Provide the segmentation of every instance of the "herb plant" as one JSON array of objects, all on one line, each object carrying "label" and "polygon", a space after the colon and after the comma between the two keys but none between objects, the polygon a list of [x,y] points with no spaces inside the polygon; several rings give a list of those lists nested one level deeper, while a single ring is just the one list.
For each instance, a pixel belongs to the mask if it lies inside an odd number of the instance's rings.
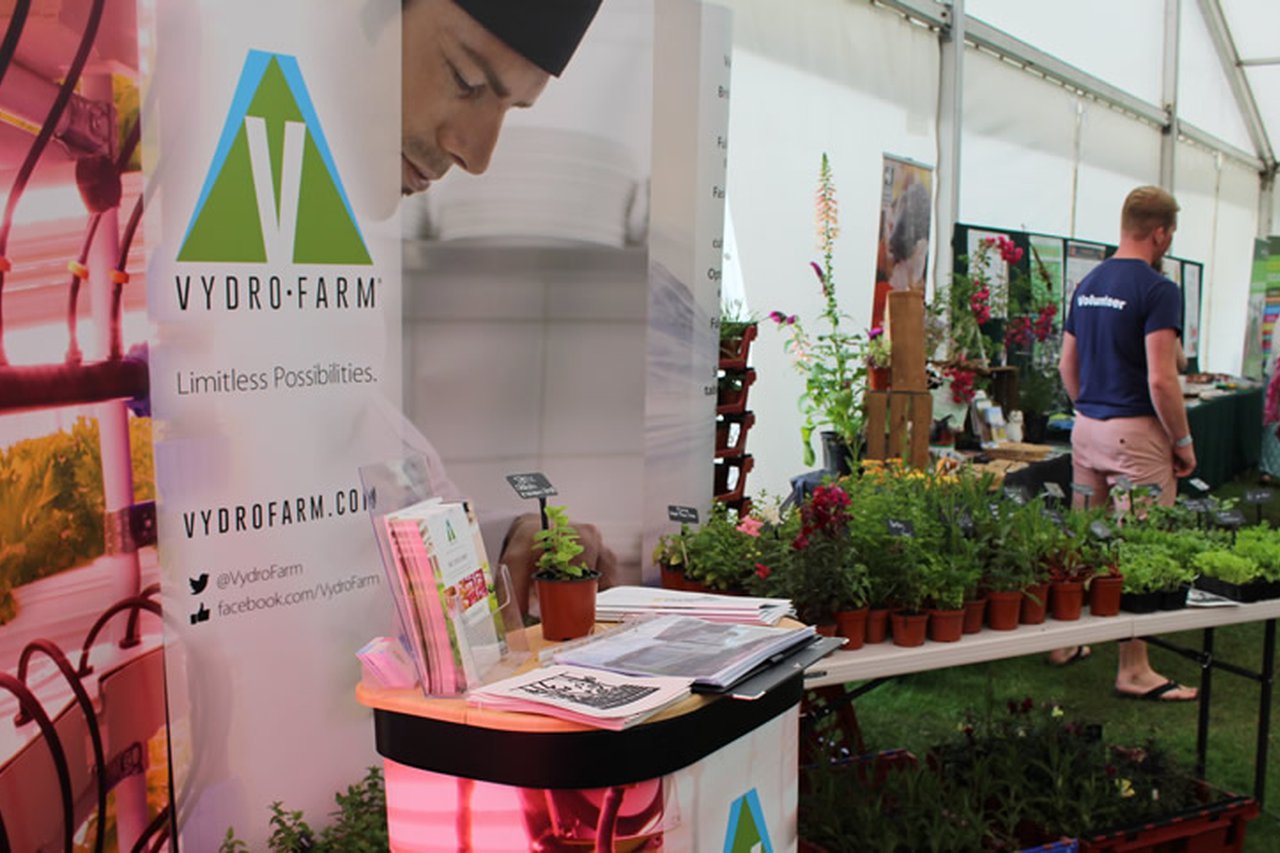
[{"label": "herb plant", "polygon": [[547,580],[576,580],[590,577],[595,574],[580,560],[585,549],[580,542],[578,531],[569,523],[565,506],[548,506],[545,511],[549,524],[547,529],[537,531],[534,536],[535,547],[540,551],[536,565],[538,570],[535,577]]}]

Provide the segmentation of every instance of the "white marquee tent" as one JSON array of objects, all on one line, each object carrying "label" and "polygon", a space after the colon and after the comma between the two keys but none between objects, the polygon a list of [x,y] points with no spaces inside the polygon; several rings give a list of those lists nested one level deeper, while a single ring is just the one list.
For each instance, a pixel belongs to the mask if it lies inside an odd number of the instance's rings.
[{"label": "white marquee tent", "polygon": [[[734,60],[728,168],[730,206],[746,303],[761,316],[774,308],[812,318],[819,314],[821,297],[806,266],[816,256],[812,201],[820,155],[830,154],[839,193],[841,230],[834,263],[840,304],[862,326],[870,316],[879,212],[882,156],[887,153],[935,166],[933,275],[952,266],[946,239],[953,221],[1114,243],[1123,195],[1141,183],[1170,187],[1183,207],[1173,254],[1205,265],[1200,365],[1211,371],[1239,371],[1254,238],[1280,228],[1280,197],[1273,191],[1280,120],[1280,3],[1269,0],[965,0],[945,4],[927,0],[724,0],[734,11]],[[788,362],[778,331],[765,327],[753,355],[760,377],[752,393],[753,409],[768,408],[750,437],[758,462],[751,487],[780,492],[799,465],[797,398],[803,386]]]}]

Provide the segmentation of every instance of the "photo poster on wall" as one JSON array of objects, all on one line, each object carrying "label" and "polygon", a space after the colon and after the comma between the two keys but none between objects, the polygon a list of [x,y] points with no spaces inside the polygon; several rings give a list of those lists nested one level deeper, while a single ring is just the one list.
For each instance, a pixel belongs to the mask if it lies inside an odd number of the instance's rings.
[{"label": "photo poster on wall", "polygon": [[[998,251],[987,252],[985,269],[981,270],[977,269],[978,250],[983,241],[1010,236],[1010,232],[984,229],[966,226],[957,226],[957,237],[963,232],[963,252],[957,252],[957,266],[970,275],[981,275],[989,284],[990,294],[988,298],[992,319],[1002,319],[1007,317],[1008,309],[1010,272],[1008,265],[1001,257]],[[961,267],[961,255],[964,259]]]},{"label": "photo poster on wall", "polygon": [[[15,3],[0,10],[0,28],[13,40],[5,80],[5,143],[0,149],[0,178],[12,216],[6,223],[0,275],[0,642],[0,668],[12,685],[0,693],[0,847],[16,851],[72,849],[64,835],[64,813],[84,850],[115,839],[118,849],[132,850],[169,801],[160,603],[146,348],[150,333],[145,304],[147,274],[142,230],[127,227],[143,196],[139,138],[140,52],[134,2],[122,0],[101,5],[95,27],[90,3],[38,4],[31,15],[15,19]],[[100,778],[113,785],[110,814],[99,814]],[[69,802],[60,786],[56,753],[66,759]],[[58,112],[50,106],[61,89],[71,98]],[[76,52],[87,58],[79,72],[67,68]],[[19,694],[23,694],[31,716],[19,717]],[[65,673],[54,664],[56,655],[72,662]],[[75,700],[79,690],[91,706],[86,713]],[[16,178],[30,162],[24,190]],[[83,648],[88,672],[77,669]]]},{"label": "photo poster on wall", "polygon": [[877,245],[875,285],[873,300],[872,327],[883,323],[887,293],[894,290],[911,290],[924,294],[926,286],[931,228],[933,167],[887,153],[883,156],[880,219]]},{"label": "photo poster on wall", "polygon": [[1091,243],[1067,239],[1066,246],[1065,281],[1063,294],[1064,322],[1070,310],[1070,303],[1079,284],[1087,274],[1103,262],[1108,255],[1107,246],[1103,244]]},{"label": "photo poster on wall", "polygon": [[1280,237],[1273,236],[1268,238],[1255,240],[1255,264],[1258,264],[1257,255],[1260,251],[1263,256],[1262,263],[1265,269],[1264,274],[1267,280],[1266,301],[1264,312],[1263,337],[1264,364],[1270,370],[1277,353],[1274,337],[1276,324],[1280,319]]},{"label": "photo poster on wall", "polygon": [[1250,378],[1261,379],[1264,373],[1264,323],[1268,299],[1269,284],[1270,240],[1256,239],[1246,314],[1241,375]]},{"label": "photo poster on wall", "polygon": [[231,831],[253,850],[266,849],[271,803],[302,811],[315,826],[329,823],[334,793],[360,781],[379,759],[373,747],[372,716],[353,697],[361,670],[354,653],[372,637],[396,633],[393,611],[358,470],[362,464],[403,457],[400,411],[401,125],[401,4],[395,0],[330,0],[319,15],[308,0],[196,0],[155,4],[143,34],[153,47],[143,125],[147,199],[147,307],[155,329],[150,349],[161,586],[166,625],[164,666],[178,842],[187,850],[210,850]]},{"label": "photo poster on wall", "polygon": [[1198,357],[1200,337],[1201,313],[1201,291],[1203,264],[1185,260],[1182,265],[1182,283],[1184,312],[1183,321],[1183,335],[1184,347],[1188,360],[1188,369],[1192,371],[1198,370]]},{"label": "photo poster on wall", "polygon": [[[1046,280],[1052,296],[1056,296],[1060,303],[1063,299],[1065,276],[1065,241],[1059,237],[1029,233],[1026,238],[1029,246],[1029,263],[1039,268],[1039,275],[1033,275],[1033,280]],[[1063,319],[1060,315],[1059,322]]]}]

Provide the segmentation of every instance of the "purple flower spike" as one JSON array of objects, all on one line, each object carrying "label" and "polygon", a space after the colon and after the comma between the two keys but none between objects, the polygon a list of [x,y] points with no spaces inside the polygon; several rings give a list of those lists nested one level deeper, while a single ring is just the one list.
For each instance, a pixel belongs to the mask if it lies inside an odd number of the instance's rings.
[{"label": "purple flower spike", "polygon": [[770,311],[769,318],[778,324],[786,324],[788,318],[784,313],[778,310]]},{"label": "purple flower spike", "polygon": [[826,283],[824,274],[822,268],[817,262],[811,261],[810,264],[820,283],[825,287]]},{"label": "purple flower spike", "polygon": [[868,337],[871,339],[875,339],[883,335],[884,332],[882,327],[877,326],[872,328],[868,331]]}]

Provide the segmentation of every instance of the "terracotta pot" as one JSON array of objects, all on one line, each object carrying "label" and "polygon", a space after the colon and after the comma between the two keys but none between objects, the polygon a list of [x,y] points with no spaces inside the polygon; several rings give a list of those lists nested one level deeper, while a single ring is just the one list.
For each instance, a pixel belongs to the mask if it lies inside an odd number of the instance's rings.
[{"label": "terracotta pot", "polygon": [[685,582],[683,570],[677,566],[664,565],[660,567],[661,587],[665,589],[681,590],[685,588]]},{"label": "terracotta pot", "polygon": [[590,633],[595,621],[595,609],[599,575],[593,575],[586,578],[571,580],[551,580],[535,577],[542,623],[543,638],[550,641],[562,641],[586,636]]},{"label": "terracotta pot", "polygon": [[1052,616],[1055,620],[1070,621],[1078,620],[1082,613],[1084,601],[1084,583],[1078,582],[1056,582],[1050,585],[1050,603]]},{"label": "terracotta pot", "polygon": [[870,367],[868,370],[868,386],[870,391],[887,391],[891,386],[891,370],[887,367]]},{"label": "terracotta pot", "polygon": [[1123,576],[1094,576],[1089,583],[1089,603],[1090,611],[1093,616],[1105,617],[1116,616],[1120,610],[1120,600],[1123,584]]},{"label": "terracotta pot", "polygon": [[836,612],[837,634],[846,638],[844,649],[853,650],[863,647],[866,637],[868,613],[868,608],[864,607],[860,609],[840,611]]},{"label": "terracotta pot", "polygon": [[994,630],[1015,630],[1018,626],[1022,595],[1022,591],[1001,592],[991,591],[987,597],[986,614],[988,627]]},{"label": "terracotta pot", "polygon": [[869,609],[866,625],[866,633],[865,638],[867,645],[885,642],[888,632],[888,616],[889,612],[887,608]]},{"label": "terracotta pot", "polygon": [[1048,608],[1048,597],[1049,583],[1044,583],[1029,585],[1023,593],[1020,612],[1020,620],[1022,624],[1041,624],[1045,621]]},{"label": "terracotta pot", "polygon": [[898,646],[913,647],[921,645],[925,642],[928,619],[928,613],[899,612],[892,613],[890,617],[893,643]]},{"label": "terracotta pot", "polygon": [[686,591],[706,593],[710,591],[710,587],[706,584],[700,581],[690,578],[684,574],[684,584],[683,589]]},{"label": "terracotta pot", "polygon": [[837,624],[834,622],[826,622],[815,625],[815,630],[817,634],[827,637],[833,637],[837,635]]},{"label": "terracotta pot", "polygon": [[965,602],[964,608],[963,633],[968,634],[975,634],[980,632],[983,626],[986,610],[986,597],[985,596]]},{"label": "terracotta pot", "polygon": [[930,640],[937,642],[952,642],[959,641],[962,637],[966,611],[962,608],[954,610],[928,610],[928,636]]}]

